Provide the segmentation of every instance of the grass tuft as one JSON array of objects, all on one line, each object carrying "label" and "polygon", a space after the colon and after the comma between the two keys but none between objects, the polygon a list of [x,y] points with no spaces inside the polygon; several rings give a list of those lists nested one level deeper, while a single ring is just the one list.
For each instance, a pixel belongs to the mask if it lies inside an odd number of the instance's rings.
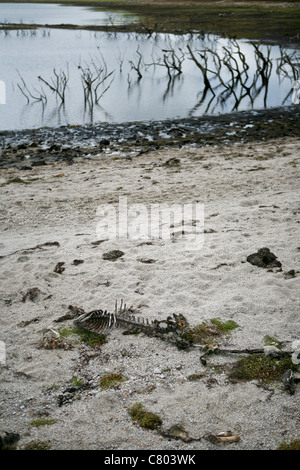
[{"label": "grass tuft", "polygon": [[128,409],[128,411],[133,421],[134,422],[138,424],[143,428],[153,430],[158,428],[162,425],[162,421],[160,417],[158,415],[151,412],[147,411],[141,403],[135,403],[133,406]]}]

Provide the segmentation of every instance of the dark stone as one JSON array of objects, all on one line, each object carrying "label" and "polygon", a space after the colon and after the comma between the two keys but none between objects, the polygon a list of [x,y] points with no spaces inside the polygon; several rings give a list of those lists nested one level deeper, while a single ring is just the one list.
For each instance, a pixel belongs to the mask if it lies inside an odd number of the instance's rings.
[{"label": "dark stone", "polygon": [[12,446],[20,439],[20,435],[16,433],[6,432],[6,431],[0,433],[0,450],[8,449]]},{"label": "dark stone", "polygon": [[106,146],[110,144],[110,141],[107,139],[103,139],[98,143],[102,146]]},{"label": "dark stone", "polygon": [[170,158],[170,159],[166,161],[164,165],[167,166],[179,166],[181,162],[180,163],[180,159],[176,158]]},{"label": "dark stone", "polygon": [[294,278],[296,277],[296,273],[294,269],[293,269],[289,271],[285,273],[284,272],[285,279],[289,279]]},{"label": "dark stone", "polygon": [[294,375],[291,369],[288,369],[288,370],[284,372],[281,378],[282,381],[284,386],[284,391],[285,389],[288,393],[293,394],[295,393],[295,386],[294,379]]},{"label": "dark stone", "polygon": [[60,145],[54,144],[53,145],[52,144],[48,150],[51,152],[55,151],[59,151],[61,149]]},{"label": "dark stone", "polygon": [[113,261],[123,256],[124,254],[125,253],[119,250],[113,250],[109,252],[103,254],[103,256],[102,256],[104,260],[108,260]]},{"label": "dark stone", "polygon": [[282,265],[280,261],[278,261],[276,256],[271,252],[269,248],[264,247],[264,248],[259,249],[257,253],[252,254],[247,257],[247,261],[253,265],[264,268],[269,268],[276,267],[281,268]]},{"label": "dark stone", "polygon": [[20,170],[32,170],[32,167],[28,166],[24,166],[20,167]]},{"label": "dark stone", "polygon": [[62,266],[66,263],[62,262],[58,262],[54,270],[55,273],[62,274],[64,272],[65,268]]},{"label": "dark stone", "polygon": [[172,425],[171,428],[164,430],[161,431],[161,435],[164,437],[172,439],[180,439],[185,442],[189,443],[193,440],[181,425]]},{"label": "dark stone", "polygon": [[42,293],[41,293],[40,289],[36,288],[31,288],[23,295],[22,300],[24,303],[28,299],[33,302],[36,302],[40,297]]},{"label": "dark stone", "polygon": [[33,162],[32,161],[32,166],[42,166],[47,165],[46,161],[44,160],[38,160]]}]

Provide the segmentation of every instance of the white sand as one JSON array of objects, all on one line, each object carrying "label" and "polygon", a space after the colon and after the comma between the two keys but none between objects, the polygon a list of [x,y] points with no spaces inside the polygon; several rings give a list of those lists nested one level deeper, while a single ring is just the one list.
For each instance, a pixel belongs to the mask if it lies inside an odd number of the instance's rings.
[{"label": "white sand", "polygon": [[[116,299],[123,299],[144,317],[162,319],[173,313],[183,313],[192,326],[216,317],[224,321],[232,319],[240,326],[221,342],[222,347],[239,348],[262,348],[265,335],[276,336],[288,350],[300,335],[299,308],[299,169],[300,141],[293,139],[254,144],[172,150],[135,155],[129,161],[125,155],[102,155],[89,161],[79,161],[71,166],[61,165],[37,167],[31,171],[1,170],[0,184],[16,176],[32,183],[27,185],[12,183],[1,187],[1,283],[0,294],[1,316],[1,341],[5,342],[6,362],[0,366],[1,378],[0,402],[2,430],[20,433],[20,447],[33,440],[50,441],[51,449],[154,449],[188,450],[205,449],[275,449],[282,442],[300,438],[300,389],[298,384],[294,395],[288,394],[279,382],[264,388],[255,382],[232,384],[223,368],[212,370],[211,365],[230,365],[237,357],[212,356],[206,367],[201,364],[198,350],[183,352],[157,339],[140,336],[125,336],[119,331],[113,331],[98,353],[86,363],[83,358],[95,352],[86,346],[76,345],[70,350],[41,348],[39,344],[44,327],[72,327],[72,321],[53,322],[68,312],[68,305],[81,307],[86,311],[99,308],[112,310]],[[179,203],[204,203],[206,232],[202,248],[189,250],[180,239],[176,242],[154,239],[152,245],[141,244],[139,240],[110,240],[96,246],[97,206],[106,203],[118,205],[119,196],[127,196],[128,204]],[[69,386],[72,377],[95,380],[106,372],[120,372],[128,379],[118,389],[82,392],[82,399],[59,407],[56,396]],[[132,423],[126,408],[136,402],[142,402],[147,409],[161,415],[164,430],[178,423],[197,441],[167,440],[154,431],[145,430]],[[246,262],[247,256],[263,247],[269,247],[282,263],[282,272],[269,272]],[[202,437],[207,433],[218,433],[227,429],[240,436],[240,442],[214,445]],[[126,254],[115,262],[102,260],[102,254],[114,249],[121,250]],[[35,286],[43,293],[37,300],[22,302],[22,295]],[[35,428],[30,423],[40,417],[58,420],[54,424]],[[180,158],[180,168],[162,165],[170,158]],[[53,273],[57,262],[64,262],[65,271],[61,274]],[[59,246],[46,246],[23,252],[45,242],[59,242]],[[202,379],[192,382],[186,378],[192,374],[205,374]],[[297,276],[286,280],[285,273],[293,268]],[[150,264],[140,262],[140,258],[156,260]],[[75,259],[84,260],[83,264],[73,265]],[[34,320],[26,326],[21,322]],[[55,384],[52,393],[46,391]]]}]

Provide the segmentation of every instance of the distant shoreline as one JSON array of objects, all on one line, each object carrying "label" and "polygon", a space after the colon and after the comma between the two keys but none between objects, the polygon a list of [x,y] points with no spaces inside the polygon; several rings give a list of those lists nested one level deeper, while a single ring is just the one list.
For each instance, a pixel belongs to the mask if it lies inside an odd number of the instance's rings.
[{"label": "distant shoreline", "polygon": [[[292,44],[300,45],[300,4],[299,0],[292,2],[253,2],[249,1],[225,2],[217,2],[193,1],[189,2],[160,0],[159,1],[147,0],[143,2],[135,1],[129,2],[120,0],[112,1],[71,1],[65,0],[59,3],[65,5],[81,6],[113,10],[120,10],[139,16],[139,22],[126,25],[111,25],[103,27],[85,26],[79,28],[86,29],[109,31],[134,31],[138,30],[174,33],[181,33],[196,30],[205,33],[212,33],[232,37],[253,39],[271,42],[275,41],[281,45]],[[76,25],[46,25],[50,27],[78,28]],[[53,1],[41,2],[32,2],[27,3],[53,3]],[[33,27],[25,24],[21,28]],[[12,30],[19,25],[11,25]],[[2,24],[1,29],[9,26]]]}]

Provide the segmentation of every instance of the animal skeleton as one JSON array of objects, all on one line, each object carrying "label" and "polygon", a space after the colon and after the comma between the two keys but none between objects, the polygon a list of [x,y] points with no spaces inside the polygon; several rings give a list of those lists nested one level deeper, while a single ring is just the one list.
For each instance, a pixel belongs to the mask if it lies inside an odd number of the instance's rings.
[{"label": "animal skeleton", "polygon": [[166,320],[159,321],[155,320],[150,321],[147,319],[130,314],[126,304],[121,301],[119,309],[116,301],[114,314],[104,310],[94,310],[90,312],[81,314],[78,318],[74,320],[74,325],[79,328],[98,334],[104,334],[114,328],[120,328],[144,333],[149,336],[156,336],[174,343],[181,348],[185,348],[189,346],[188,342],[181,336],[188,324],[187,321],[183,315],[179,315],[173,314],[173,317],[168,316]]},{"label": "animal skeleton", "polygon": [[[114,313],[111,313],[106,310],[94,310],[90,312],[81,314],[74,321],[74,325],[78,328],[97,334],[104,334],[114,328],[120,328],[136,332],[142,332],[148,336],[156,337],[174,344],[180,349],[187,349],[197,346],[204,352],[200,358],[202,364],[206,363],[205,357],[209,354],[213,353],[234,354],[266,354],[265,348],[247,349],[220,349],[217,345],[207,344],[196,344],[184,338],[184,333],[191,330],[186,319],[182,314],[170,316],[165,320],[154,320],[150,321],[141,317],[137,317],[131,314],[122,299],[119,309],[116,300]],[[280,350],[278,349],[276,353],[278,357],[286,355],[291,356],[293,352]]]}]

